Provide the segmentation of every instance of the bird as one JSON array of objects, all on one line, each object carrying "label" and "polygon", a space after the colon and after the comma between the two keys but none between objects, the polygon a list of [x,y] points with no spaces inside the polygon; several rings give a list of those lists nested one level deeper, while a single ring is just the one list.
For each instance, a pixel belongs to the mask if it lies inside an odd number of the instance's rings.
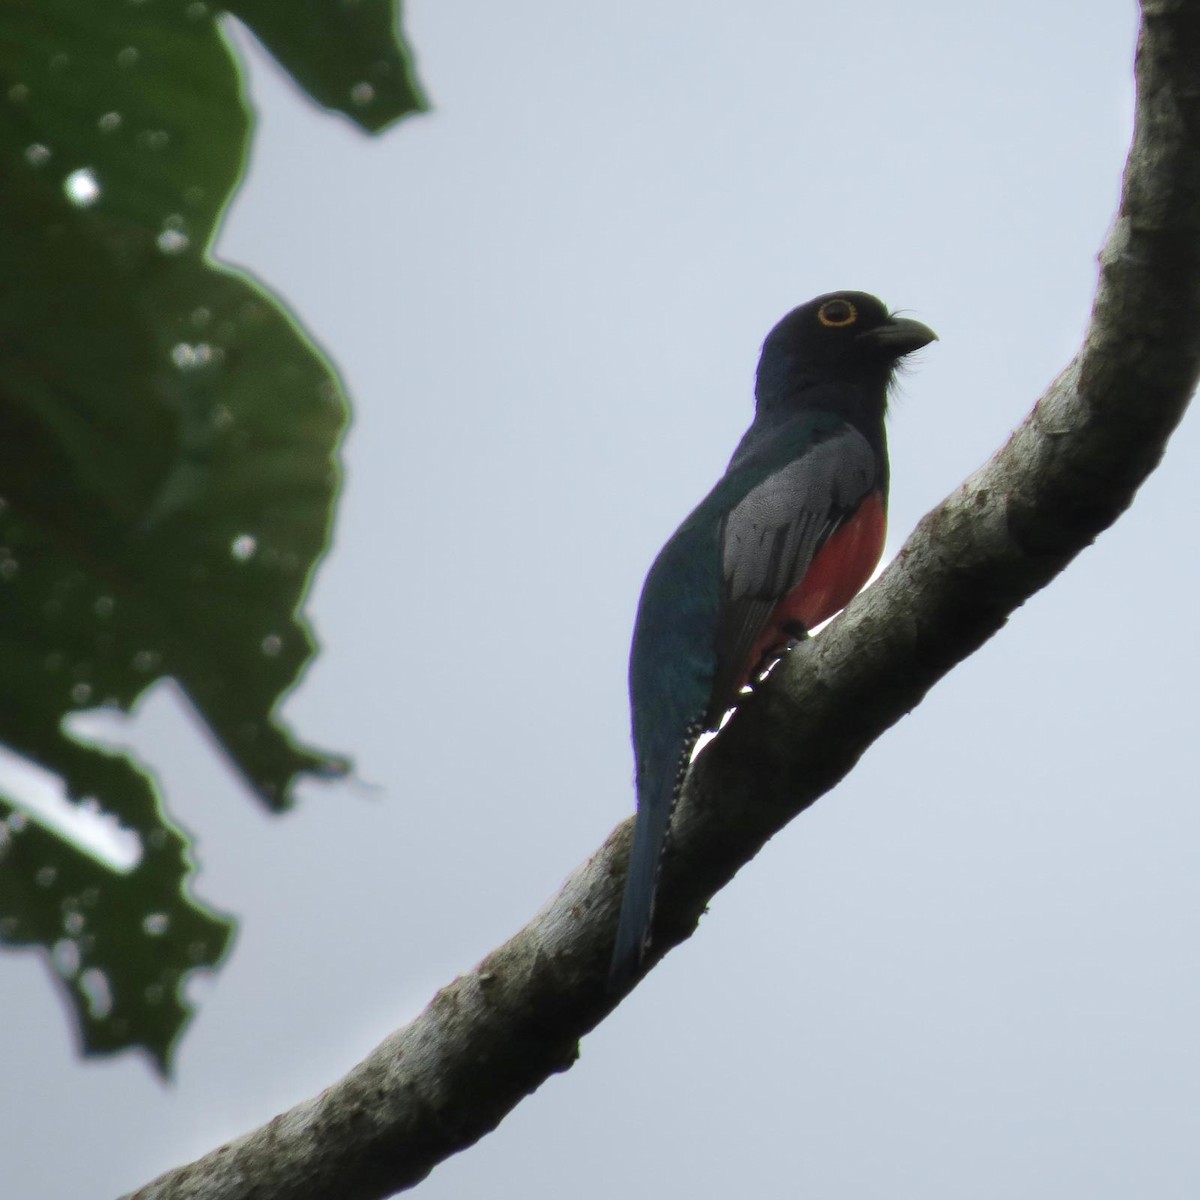
[{"label": "bird", "polygon": [[629,681],[637,806],[632,847],[608,978],[609,992],[629,987],[648,949],[659,870],[675,808],[699,737],[717,726],[769,666],[845,605],[867,583],[882,554],[886,530],[889,469],[884,421],[889,391],[902,358],[936,340],[934,330],[914,319],[893,314],[877,297],[857,290],[823,294],[785,314],[764,340],[756,375],[754,417],[721,478],[661,549],[646,578],[639,602],[630,656]]}]

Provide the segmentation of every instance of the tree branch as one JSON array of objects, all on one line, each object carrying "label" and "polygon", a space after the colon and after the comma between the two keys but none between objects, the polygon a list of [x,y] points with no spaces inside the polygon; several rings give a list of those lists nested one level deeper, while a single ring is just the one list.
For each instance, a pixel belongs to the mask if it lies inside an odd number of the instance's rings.
[{"label": "tree branch", "polygon": [[[777,831],[845,775],[870,743],[915,706],[934,683],[999,629],[1014,609],[1049,581],[1128,507],[1181,417],[1200,372],[1200,0],[1143,0],[1137,63],[1138,97],[1134,140],[1125,173],[1121,208],[1101,256],[1100,285],[1083,348],[996,456],[923,520],[883,576],[817,638],[790,654],[697,761],[679,809],[661,885],[655,955],[689,936],[710,897]],[[440,1161],[488,1134],[523,1097],[576,1058],[578,1040],[613,1008],[604,984],[632,823],[626,821],[528,926],[471,972],[442,989],[420,1017],[394,1034],[343,1079],[259,1129],[140,1189],[135,1200],[376,1199],[414,1185]]]}]

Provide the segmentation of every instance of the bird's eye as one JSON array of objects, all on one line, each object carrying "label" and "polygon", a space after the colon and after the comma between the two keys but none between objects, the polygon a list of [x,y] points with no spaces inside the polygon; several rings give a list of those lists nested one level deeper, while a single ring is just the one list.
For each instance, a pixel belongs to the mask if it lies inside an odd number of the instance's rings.
[{"label": "bird's eye", "polygon": [[839,328],[851,325],[857,320],[857,310],[851,302],[843,299],[837,299],[828,301],[822,305],[817,314],[818,320],[823,326],[831,328]]}]

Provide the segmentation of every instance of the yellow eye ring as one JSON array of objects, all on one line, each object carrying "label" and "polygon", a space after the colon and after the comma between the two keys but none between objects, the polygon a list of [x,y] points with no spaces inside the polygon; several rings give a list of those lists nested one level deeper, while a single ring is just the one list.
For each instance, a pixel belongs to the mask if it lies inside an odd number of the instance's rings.
[{"label": "yellow eye ring", "polygon": [[817,314],[818,321],[827,328],[840,328],[852,325],[857,319],[857,310],[853,303],[844,299],[834,299],[823,304]]}]

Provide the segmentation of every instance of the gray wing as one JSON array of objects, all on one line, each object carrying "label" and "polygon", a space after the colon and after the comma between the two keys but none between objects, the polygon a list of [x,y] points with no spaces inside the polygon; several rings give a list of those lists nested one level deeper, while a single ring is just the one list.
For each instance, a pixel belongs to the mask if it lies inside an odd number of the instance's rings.
[{"label": "gray wing", "polygon": [[846,425],[831,437],[816,443],[753,487],[725,517],[721,530],[722,588],[715,645],[717,663],[709,716],[715,722],[735,701],[738,688],[750,664],[746,660],[777,605],[804,577],[817,552],[842,521],[855,510],[877,483],[876,458],[865,436]]}]

